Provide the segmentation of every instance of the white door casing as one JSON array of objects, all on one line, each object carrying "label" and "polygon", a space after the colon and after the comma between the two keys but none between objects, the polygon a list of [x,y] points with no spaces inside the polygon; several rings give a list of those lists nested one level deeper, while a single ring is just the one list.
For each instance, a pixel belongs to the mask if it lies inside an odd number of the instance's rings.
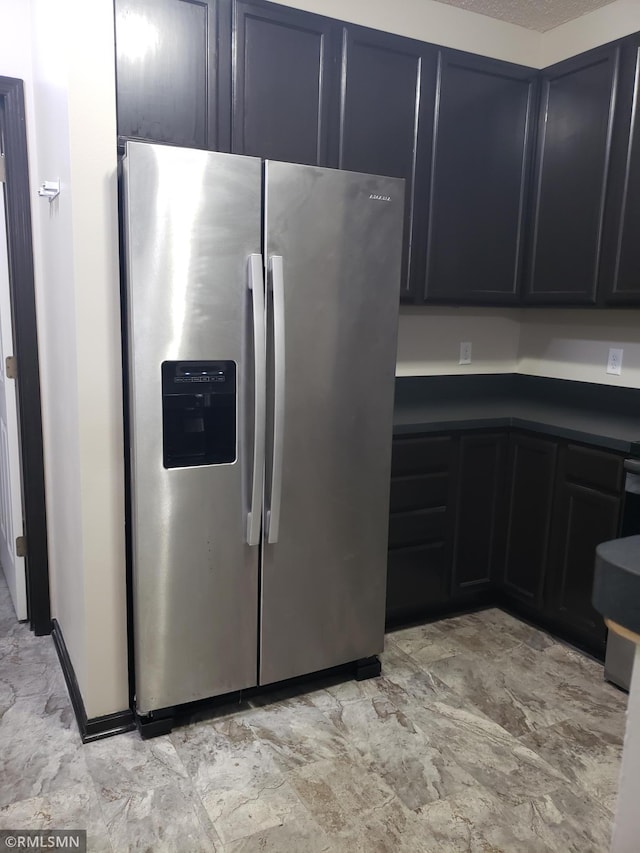
[{"label": "white door casing", "polygon": [[6,377],[6,358],[14,354],[13,342],[6,221],[5,184],[0,181],[0,560],[18,620],[27,620],[27,606],[25,558],[16,556],[16,538],[23,535],[23,521],[20,452],[17,411],[16,380]]}]

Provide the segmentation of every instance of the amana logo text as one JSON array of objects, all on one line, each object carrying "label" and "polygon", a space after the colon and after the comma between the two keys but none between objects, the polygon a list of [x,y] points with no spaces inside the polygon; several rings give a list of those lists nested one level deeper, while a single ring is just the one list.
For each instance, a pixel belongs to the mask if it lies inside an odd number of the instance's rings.
[{"label": "amana logo text", "polygon": [[390,202],[392,197],[384,195],[376,194],[371,193],[373,194],[370,194],[369,199]]}]

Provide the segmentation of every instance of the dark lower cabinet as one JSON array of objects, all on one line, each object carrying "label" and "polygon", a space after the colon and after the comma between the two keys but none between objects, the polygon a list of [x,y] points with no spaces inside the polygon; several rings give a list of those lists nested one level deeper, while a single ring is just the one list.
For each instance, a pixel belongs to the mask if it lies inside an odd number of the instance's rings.
[{"label": "dark lower cabinet", "polygon": [[219,0],[118,0],[115,4],[115,32],[117,67],[117,112],[118,132],[120,136],[145,139],[191,147],[214,149],[218,147],[218,18]]},{"label": "dark lower cabinet", "polygon": [[451,596],[451,553],[453,537],[453,480],[452,473],[455,469],[455,440],[448,436],[396,438],[393,442],[387,585],[387,621],[391,623],[419,618],[446,605]]},{"label": "dark lower cabinet", "polygon": [[427,261],[423,296],[428,301],[508,304],[519,300],[522,274],[525,222],[529,191],[531,155],[534,136],[539,71],[475,55],[442,49],[439,54],[438,81],[434,126],[432,171],[428,216]]},{"label": "dark lower cabinet", "polygon": [[623,470],[620,456],[570,445],[561,449],[557,475],[552,529],[545,592],[545,609],[550,617],[570,630],[577,638],[597,652],[604,653],[606,632],[602,616],[592,607],[591,598],[593,582],[595,549],[598,544],[616,537],[619,529]]},{"label": "dark lower cabinet", "polygon": [[463,608],[472,606],[488,595],[496,572],[500,567],[504,544],[504,484],[507,442],[505,433],[490,433],[399,438],[394,439],[390,507],[387,596],[387,621],[393,623],[435,615],[454,607]]},{"label": "dark lower cabinet", "polygon": [[530,302],[592,304],[596,302],[611,151],[611,139],[616,93],[619,46],[615,44],[593,50],[546,69],[542,73],[542,91],[532,219],[531,252],[526,298]]},{"label": "dark lower cabinet", "polygon": [[271,159],[315,165],[336,165],[336,152],[330,150],[330,122],[337,118],[330,106],[337,101],[337,24],[329,19],[270,3],[235,0],[233,8],[232,123],[232,152]]},{"label": "dark lower cabinet", "polygon": [[541,608],[552,513],[557,447],[556,443],[524,434],[513,434],[509,443],[509,482],[507,496],[508,501],[505,562],[502,584],[506,592],[529,605]]},{"label": "dark lower cabinet", "polygon": [[459,456],[456,495],[456,511],[453,562],[453,596],[461,596],[488,589],[496,578],[496,573],[501,568],[504,552],[504,527],[507,439],[504,433],[485,434],[461,436],[459,447]]},{"label": "dark lower cabinet", "polygon": [[596,545],[619,535],[623,485],[623,455],[521,431],[479,431],[395,438],[393,445],[387,587],[387,620],[390,625],[448,614],[489,604],[502,604],[601,657],[604,653],[605,630],[602,618],[591,605]]},{"label": "dark lower cabinet", "polygon": [[405,179],[405,233],[401,293],[401,299],[412,301],[416,292],[421,291],[424,267],[426,194],[421,189],[428,184],[430,168],[431,134],[436,73],[437,50],[431,45],[373,30],[348,25],[343,28],[341,109],[340,116],[339,168]]}]

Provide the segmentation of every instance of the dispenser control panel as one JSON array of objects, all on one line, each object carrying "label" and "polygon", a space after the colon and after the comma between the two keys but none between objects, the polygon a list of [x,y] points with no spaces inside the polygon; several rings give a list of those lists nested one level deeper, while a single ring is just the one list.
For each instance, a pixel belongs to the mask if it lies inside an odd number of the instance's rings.
[{"label": "dispenser control panel", "polygon": [[236,392],[236,363],[232,361],[167,361],[162,364],[163,454],[164,468],[188,467],[217,464],[232,463],[236,458],[237,417]]}]

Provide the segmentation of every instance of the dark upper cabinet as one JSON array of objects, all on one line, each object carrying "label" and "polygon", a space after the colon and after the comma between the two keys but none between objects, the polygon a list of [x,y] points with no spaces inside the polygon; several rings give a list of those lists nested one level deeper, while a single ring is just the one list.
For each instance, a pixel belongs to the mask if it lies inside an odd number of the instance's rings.
[{"label": "dark upper cabinet", "polygon": [[572,445],[560,450],[545,598],[546,608],[550,615],[575,632],[583,642],[591,644],[595,651],[603,653],[606,634],[603,619],[591,603],[596,545],[618,536],[621,501],[623,469],[622,458],[614,454]]},{"label": "dark upper cabinet", "polygon": [[115,0],[118,136],[405,178],[406,185],[404,246],[401,297],[404,302],[455,304],[640,304],[640,109],[640,33],[539,71],[349,24],[264,0]]},{"label": "dark upper cabinet", "polygon": [[336,165],[335,134],[337,111],[331,104],[337,104],[337,53],[339,34],[336,24],[328,19],[290,8],[252,0],[235,0],[233,7],[232,130],[232,151],[236,153],[314,165]]},{"label": "dark upper cabinet", "polygon": [[507,442],[507,434],[490,433],[464,436],[460,438],[453,561],[453,595],[476,592],[489,586],[495,580],[504,556],[504,524]]},{"label": "dark upper cabinet", "polygon": [[532,607],[541,608],[543,600],[543,585],[547,562],[549,537],[552,514],[557,447],[554,442],[516,433],[510,438],[509,459],[508,512],[507,516],[506,551],[503,585],[506,592]]},{"label": "dark upper cabinet", "polygon": [[606,213],[602,260],[600,275],[600,293],[603,302],[611,304],[640,304],[640,209],[640,38],[636,34],[622,43],[612,150],[609,194]]},{"label": "dark upper cabinet", "polygon": [[218,0],[116,0],[115,7],[117,74],[117,122],[119,135],[198,148],[218,148],[218,90],[217,55],[218,33]]},{"label": "dark upper cabinet", "polygon": [[429,45],[393,35],[352,26],[343,28],[341,104],[339,138],[339,167],[348,170],[405,178],[405,232],[401,295],[402,300],[413,300],[415,294],[420,293],[424,274],[426,200],[422,188],[427,185],[430,166],[430,145],[436,73],[436,49]]},{"label": "dark upper cabinet", "polygon": [[526,296],[528,302],[561,303],[596,303],[604,211],[609,170],[619,51],[618,45],[608,45],[550,67],[542,73],[542,84],[539,138],[537,152],[532,222],[530,268]]},{"label": "dark upper cabinet", "polygon": [[436,301],[511,303],[518,299],[522,272],[524,228],[537,100],[537,71],[519,66],[454,51],[441,50],[439,60],[431,181],[429,197],[425,299]]}]

